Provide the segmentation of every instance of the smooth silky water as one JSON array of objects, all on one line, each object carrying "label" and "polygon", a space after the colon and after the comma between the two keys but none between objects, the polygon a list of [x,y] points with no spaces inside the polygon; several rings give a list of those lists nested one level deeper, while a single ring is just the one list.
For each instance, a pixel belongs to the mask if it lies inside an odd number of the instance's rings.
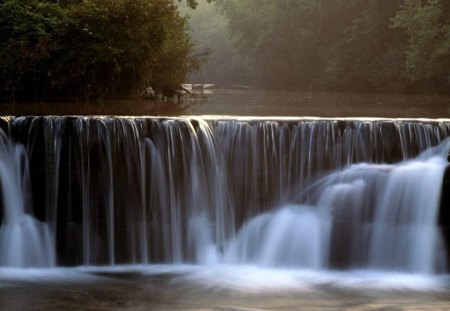
[{"label": "smooth silky water", "polygon": [[0,239],[0,310],[74,309],[233,310],[448,310],[450,306],[450,287],[448,251],[450,226],[448,188],[449,181],[450,120],[427,120],[274,118],[270,119],[222,117],[151,118],[101,117],[13,117],[1,120],[0,159],[0,180],[2,192]]}]

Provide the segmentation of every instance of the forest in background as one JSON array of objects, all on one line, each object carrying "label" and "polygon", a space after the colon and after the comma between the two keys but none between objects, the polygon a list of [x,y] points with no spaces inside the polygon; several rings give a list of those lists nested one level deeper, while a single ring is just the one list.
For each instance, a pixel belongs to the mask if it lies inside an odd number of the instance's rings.
[{"label": "forest in background", "polygon": [[197,51],[209,51],[209,60],[199,70],[190,75],[191,82],[214,83],[229,85],[244,84],[275,89],[374,92],[407,92],[450,93],[450,1],[428,0],[218,0],[209,1],[199,0],[195,11],[189,12],[192,37]]},{"label": "forest in background", "polygon": [[179,93],[181,84],[187,81],[187,75],[198,67],[189,77],[190,82],[219,84],[224,86],[243,85],[275,89],[325,91],[450,93],[450,1],[433,0],[0,0],[0,102],[27,101],[54,101],[120,99],[138,96],[148,89],[169,97]]}]

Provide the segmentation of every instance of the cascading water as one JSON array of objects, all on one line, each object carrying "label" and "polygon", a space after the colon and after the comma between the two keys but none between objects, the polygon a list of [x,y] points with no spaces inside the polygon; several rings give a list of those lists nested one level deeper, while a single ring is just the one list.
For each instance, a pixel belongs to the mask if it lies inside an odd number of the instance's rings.
[{"label": "cascading water", "polygon": [[256,217],[247,224],[230,243],[225,252],[224,261],[233,264],[256,264],[268,267],[291,267],[317,269],[326,268],[329,243],[330,217],[324,214],[322,210],[306,206],[291,206],[286,206],[275,212],[264,214]]},{"label": "cascading water", "polygon": [[[367,268],[424,273],[442,272],[446,270],[446,251],[438,222],[440,201],[447,154],[449,149],[450,123],[434,121],[346,120],[220,120],[196,118],[160,119],[155,118],[17,118],[9,121],[11,135],[30,157],[31,188],[43,190],[32,192],[34,212],[45,224],[26,216],[41,232],[33,245],[51,258],[56,254],[58,265],[112,265],[124,263],[173,263],[192,262],[200,264],[256,264],[261,266],[318,269],[341,268]],[[1,233],[11,229],[11,215],[26,215],[22,203],[12,211],[4,203]],[[21,162],[11,157],[12,143],[3,138],[5,151],[0,156],[0,161]],[[0,262],[4,266],[17,266],[44,265],[15,259]],[[13,248],[9,238],[0,241],[1,254],[12,253]],[[26,195],[26,189],[18,186],[12,198],[21,202]],[[1,176],[11,179],[21,179],[15,172],[5,169]],[[45,265],[53,264],[50,258]]]},{"label": "cascading water", "polygon": [[[367,164],[357,164],[329,175],[315,186],[316,197],[314,205],[287,205],[276,211],[257,216],[249,221],[230,244],[225,253],[225,261],[232,263],[254,263],[266,266],[293,267],[320,269],[327,268],[329,264],[350,267],[365,267],[379,269],[425,273],[426,274],[446,271],[445,249],[440,230],[437,226],[442,184],[445,169],[448,165],[446,158],[450,145],[449,139],[432,152],[428,151],[416,159],[393,165]],[[334,251],[329,253],[330,245]]]},{"label": "cascading water", "polygon": [[3,219],[0,229],[0,266],[21,267],[48,267],[54,265],[54,253],[47,225],[37,220],[30,214],[25,211],[29,209],[30,200],[29,199],[30,191],[29,187],[28,162],[23,146],[14,144],[10,142],[3,132],[0,132],[0,186],[2,199],[3,213]]}]

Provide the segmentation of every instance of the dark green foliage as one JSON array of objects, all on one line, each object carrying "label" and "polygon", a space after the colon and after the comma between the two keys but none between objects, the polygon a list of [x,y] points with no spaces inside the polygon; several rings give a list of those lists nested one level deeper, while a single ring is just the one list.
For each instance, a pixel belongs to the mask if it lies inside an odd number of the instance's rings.
[{"label": "dark green foliage", "polygon": [[[444,13],[441,4],[439,0],[430,0],[426,1],[416,0],[406,0],[401,9],[392,20],[394,28],[404,28],[408,35],[409,41],[409,45],[406,51],[406,62],[405,75],[412,81],[416,81],[433,82],[438,85],[443,85],[450,88],[450,23],[445,25],[444,18]],[[447,21],[450,13],[447,11]]]},{"label": "dark green foliage", "polygon": [[[198,4],[197,0],[186,0],[186,2],[187,6],[193,9],[195,9],[196,8]],[[182,0],[177,0],[180,2],[182,2]]]},{"label": "dark green foliage", "polygon": [[59,37],[61,29],[67,21],[67,12],[56,4],[39,1],[16,0],[14,1],[2,1],[0,5],[0,57],[0,90],[2,98],[12,99],[16,94],[25,99],[34,100],[41,99],[49,83],[49,70],[52,56],[61,49]]},{"label": "dark green foliage", "polygon": [[[387,1],[346,1],[344,8],[335,8],[335,13],[345,9],[352,13],[351,15],[330,14],[321,31],[322,41],[326,42],[325,49],[322,49],[326,63],[326,70],[324,74],[326,87],[341,90],[368,91],[402,91],[405,87],[405,80],[402,76],[402,69],[404,65],[404,43],[402,34],[396,30],[390,29],[390,18],[402,1],[396,0]],[[328,38],[326,34],[334,32],[333,39]]]},{"label": "dark green foliage", "polygon": [[213,0],[215,4],[228,19],[236,54],[248,70],[254,84],[276,88],[295,89],[316,89],[352,91],[406,91],[410,90],[435,91],[448,91],[450,70],[450,2],[435,0],[237,0]]},{"label": "dark green foliage", "polygon": [[0,44],[1,59],[8,59],[2,63],[1,85],[4,97],[14,97],[20,100],[36,100],[44,98],[52,100],[71,99],[121,98],[136,94],[149,86],[168,96],[175,94],[187,73],[194,64],[189,55],[191,47],[186,31],[185,20],[178,13],[176,5],[172,0],[99,0],[69,1],[34,1],[6,0],[0,6],[0,29],[2,38],[8,38]]}]

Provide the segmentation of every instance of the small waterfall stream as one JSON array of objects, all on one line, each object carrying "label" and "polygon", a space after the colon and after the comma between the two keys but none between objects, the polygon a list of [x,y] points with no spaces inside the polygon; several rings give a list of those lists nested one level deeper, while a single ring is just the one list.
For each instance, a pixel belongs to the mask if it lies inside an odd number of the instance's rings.
[{"label": "small waterfall stream", "polygon": [[0,265],[16,267],[169,263],[230,264],[253,264],[270,267],[321,269],[345,269],[366,268],[429,274],[447,271],[446,231],[450,220],[440,219],[444,207],[441,201],[444,176],[450,144],[450,122],[418,120],[364,120],[280,119],[276,120],[193,118],[19,117],[4,120],[0,143],[0,182],[2,189],[0,240]]},{"label": "small waterfall stream", "polygon": [[11,143],[2,131],[0,134],[0,187],[2,196],[3,218],[0,229],[0,266],[16,267],[20,268],[32,266],[33,267],[49,267],[54,265],[54,250],[51,243],[51,236],[47,224],[39,221],[34,218],[30,207],[29,188],[29,175],[28,160],[23,146]]}]

